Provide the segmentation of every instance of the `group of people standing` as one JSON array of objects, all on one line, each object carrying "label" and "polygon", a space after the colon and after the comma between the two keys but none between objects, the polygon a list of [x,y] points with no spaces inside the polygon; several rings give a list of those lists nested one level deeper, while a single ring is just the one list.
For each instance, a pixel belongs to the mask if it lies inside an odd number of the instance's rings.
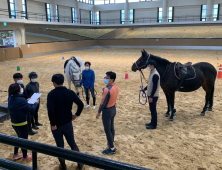
[{"label": "group of people standing", "polygon": [[[56,143],[57,147],[64,148],[64,141],[63,137],[64,135],[71,149],[75,151],[80,151],[75,141],[72,121],[76,120],[81,114],[84,107],[83,103],[74,91],[67,89],[64,85],[64,78],[63,74],[54,74],[51,79],[54,89],[48,93],[47,100],[47,105],[49,121],[50,121],[51,131]],[[19,72],[13,76],[15,83],[10,85],[9,90],[9,109],[11,117],[12,126],[19,137],[26,139],[28,139],[28,134],[34,134],[36,133],[29,129],[36,129],[43,124],[38,122],[38,112],[40,101],[40,99],[36,100],[35,104],[31,105],[27,102],[33,93],[39,93],[39,85],[36,80],[38,76],[33,72],[29,73],[30,82],[25,89],[22,80],[22,76]],[[98,120],[102,111],[102,119],[105,133],[106,133],[108,149],[103,150],[103,154],[116,154],[116,149],[114,146],[115,129],[114,128],[114,120],[116,113],[116,102],[119,91],[118,87],[115,85],[116,73],[110,71],[105,73],[104,82],[107,86],[103,88],[102,98],[96,117]],[[146,124],[146,129],[155,129],[157,125],[157,118],[156,105],[159,93],[159,75],[155,68],[157,64],[153,61],[149,61],[147,69],[151,71],[148,87],[143,90],[147,90],[152,119],[150,123]],[[90,90],[93,100],[93,105],[92,109],[96,109],[96,99],[94,87],[95,79],[95,74],[91,68],[91,62],[85,62],[85,69],[82,73],[82,80],[80,85],[83,85],[86,97],[86,108],[90,107],[89,100],[89,92]],[[27,155],[27,150],[22,149],[23,155],[18,154],[18,148],[15,146],[13,159],[17,159],[24,158],[21,160],[26,161],[33,158],[31,155]],[[62,170],[67,170],[65,160],[59,158],[60,166],[58,167]],[[72,113],[73,102],[77,105],[77,110],[75,114]],[[82,169],[84,165],[78,162],[78,168]]]}]

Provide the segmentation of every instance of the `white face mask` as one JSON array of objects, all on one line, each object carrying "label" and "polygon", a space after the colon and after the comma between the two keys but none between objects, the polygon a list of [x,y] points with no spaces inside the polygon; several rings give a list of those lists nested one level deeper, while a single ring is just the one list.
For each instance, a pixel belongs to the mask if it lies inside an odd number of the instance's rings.
[{"label": "white face mask", "polygon": [[23,80],[17,80],[17,81],[18,84],[22,84],[23,82]]},{"label": "white face mask", "polygon": [[89,67],[85,67],[86,70],[89,70]]},{"label": "white face mask", "polygon": [[31,79],[31,80],[33,83],[37,81],[37,79]]},{"label": "white face mask", "polygon": [[150,67],[147,67],[147,70],[150,71],[151,71]]},{"label": "white face mask", "polygon": [[21,88],[20,93],[21,94],[23,94],[24,90],[25,89]]}]

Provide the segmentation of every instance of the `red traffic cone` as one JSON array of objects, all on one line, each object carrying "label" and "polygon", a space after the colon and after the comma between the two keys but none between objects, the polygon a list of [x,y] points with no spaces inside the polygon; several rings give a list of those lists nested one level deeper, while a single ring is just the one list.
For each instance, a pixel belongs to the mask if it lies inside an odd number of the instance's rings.
[{"label": "red traffic cone", "polygon": [[128,73],[125,74],[125,79],[129,79]]},{"label": "red traffic cone", "polygon": [[220,79],[222,79],[222,65],[221,63],[218,71],[218,73],[217,78]]}]

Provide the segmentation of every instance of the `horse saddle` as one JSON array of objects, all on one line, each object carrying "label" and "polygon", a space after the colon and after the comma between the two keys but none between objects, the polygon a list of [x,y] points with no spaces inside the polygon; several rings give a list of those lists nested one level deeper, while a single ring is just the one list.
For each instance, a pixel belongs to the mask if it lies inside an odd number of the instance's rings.
[{"label": "horse saddle", "polygon": [[186,64],[181,64],[180,62],[176,62],[174,66],[174,72],[176,77],[181,80],[181,79],[186,80],[190,80],[195,78],[196,77],[196,73],[195,70],[192,65],[192,62],[184,63]]}]

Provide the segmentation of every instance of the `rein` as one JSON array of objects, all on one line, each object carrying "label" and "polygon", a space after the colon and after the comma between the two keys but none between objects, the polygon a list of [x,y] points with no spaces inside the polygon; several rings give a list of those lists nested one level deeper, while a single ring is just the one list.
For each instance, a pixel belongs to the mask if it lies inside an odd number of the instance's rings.
[{"label": "rein", "polygon": [[[140,69],[140,71],[141,75],[140,73],[141,83],[140,89],[141,87],[141,89],[139,93],[139,102],[141,105],[145,105],[147,102],[147,95],[145,91],[144,92],[143,87],[142,74],[143,76],[144,77],[144,75],[142,71]],[[142,103],[140,99],[141,99],[141,95],[143,99],[144,97],[146,99],[145,102],[146,103]],[[144,79],[145,79],[146,78],[144,78]]]}]

